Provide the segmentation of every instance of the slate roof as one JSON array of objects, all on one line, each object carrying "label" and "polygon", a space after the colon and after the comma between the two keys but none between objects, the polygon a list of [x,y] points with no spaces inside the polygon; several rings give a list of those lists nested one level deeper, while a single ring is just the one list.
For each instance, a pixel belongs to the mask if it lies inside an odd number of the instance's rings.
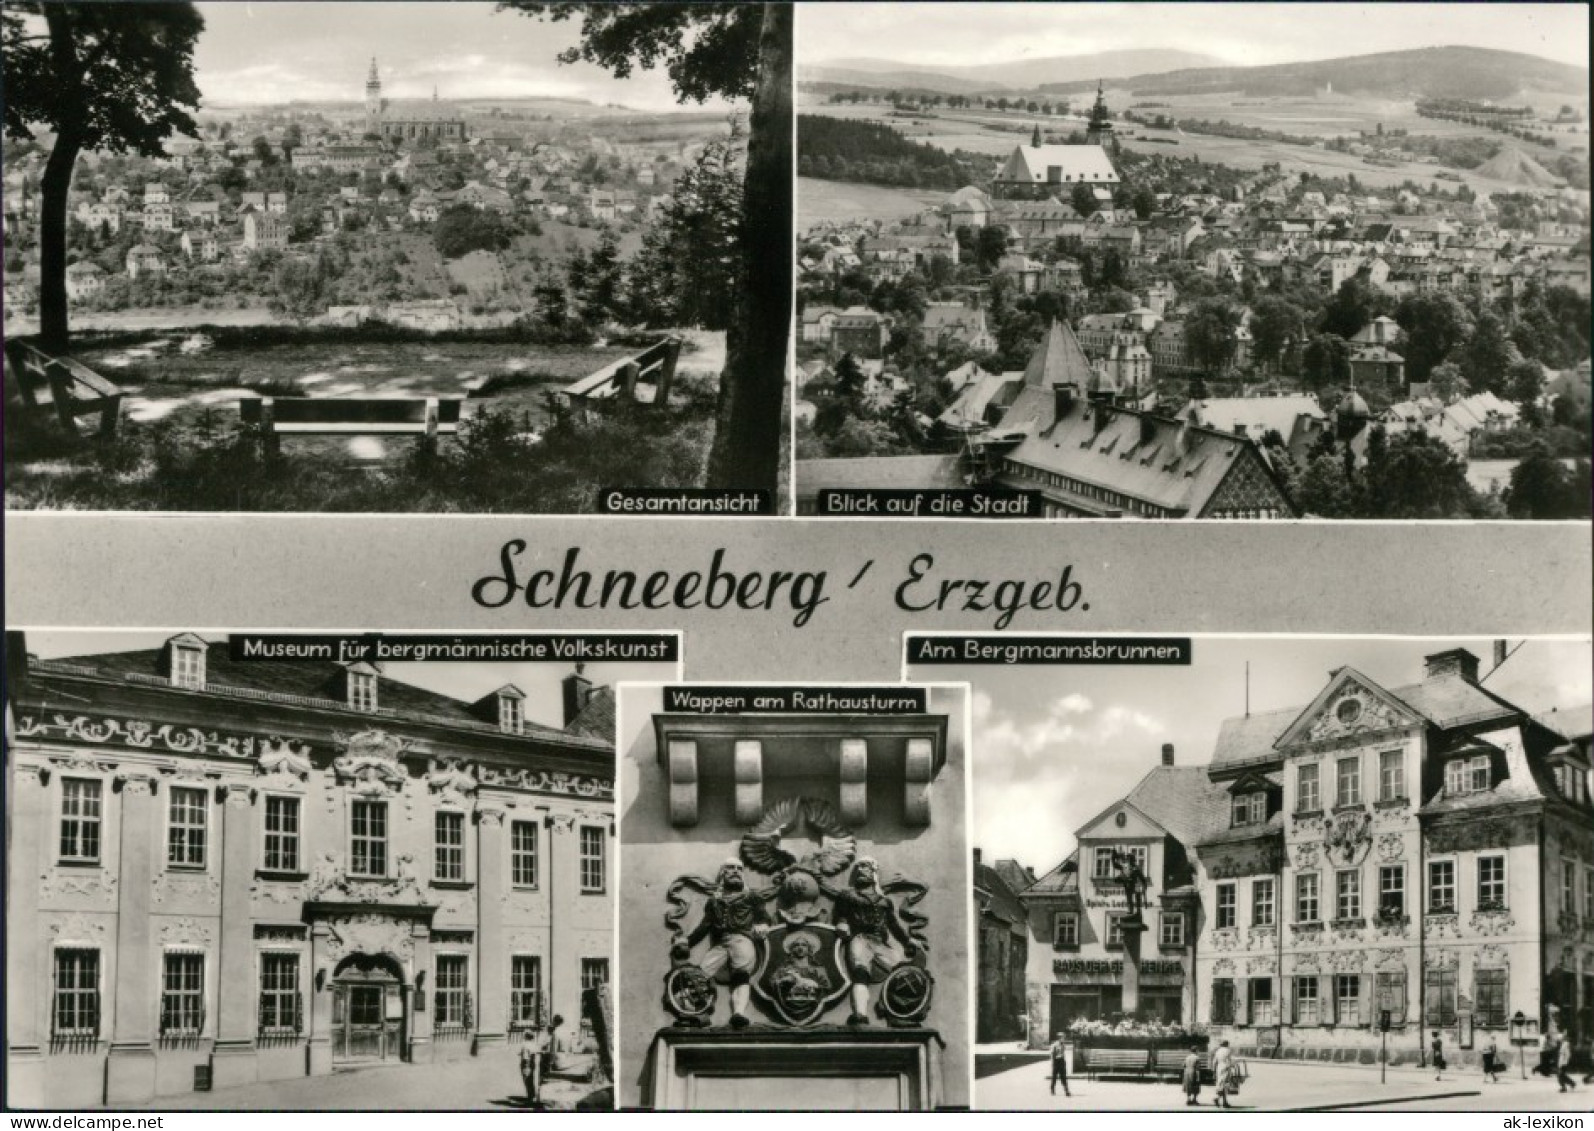
[{"label": "slate roof", "polygon": [[613,689],[608,686],[599,686],[592,691],[585,705],[565,728],[567,734],[596,738],[612,743],[615,735],[615,697]]},{"label": "slate roof", "polygon": [[[206,642],[205,691],[233,690],[317,701],[306,705],[367,715],[346,707],[345,669],[336,663],[307,660],[232,660],[226,642]],[[377,676],[379,709],[373,717],[399,716],[446,724],[490,725],[496,730],[497,718],[476,710],[471,702],[415,686],[383,674]],[[106,653],[40,661],[34,667],[47,673],[55,662],[73,669],[90,669],[99,677],[148,684],[155,680],[167,686],[166,649],[162,648]],[[600,737],[594,732],[574,734],[526,720],[521,736],[590,745]],[[601,740],[612,745],[612,731]]]},{"label": "slate roof", "polygon": [[1020,181],[1030,183],[1048,183],[1049,167],[1060,167],[1063,184],[1086,182],[1117,182],[1119,178],[1107,149],[1099,145],[1066,145],[1018,146],[1009,157],[997,179],[1001,181]]},{"label": "slate roof", "polygon": [[1187,847],[1193,847],[1210,831],[1228,826],[1231,809],[1231,799],[1227,789],[1211,780],[1205,766],[1156,766],[1151,769],[1124,799],[1160,825]]},{"label": "slate roof", "polygon": [[1017,895],[999,872],[987,865],[977,864],[974,870],[974,885],[979,908],[982,915],[988,915],[1007,924],[1016,931],[1021,931],[1027,923],[1027,914]]}]

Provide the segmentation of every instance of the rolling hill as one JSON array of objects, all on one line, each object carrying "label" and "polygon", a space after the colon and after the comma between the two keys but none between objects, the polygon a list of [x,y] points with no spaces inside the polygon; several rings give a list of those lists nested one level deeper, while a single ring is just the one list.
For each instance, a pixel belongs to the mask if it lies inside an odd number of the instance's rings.
[{"label": "rolling hill", "polygon": [[[1232,93],[1257,96],[1294,96],[1321,93],[1331,86],[1334,92],[1404,99],[1422,97],[1504,101],[1531,89],[1586,97],[1589,87],[1589,70],[1525,54],[1474,47],[1449,46],[1256,67],[1210,67],[1136,75],[1117,82],[1138,97]],[[1049,83],[1042,89],[1061,94],[1085,92],[1094,84],[1087,82]]]},{"label": "rolling hill", "polygon": [[875,58],[838,59],[800,68],[800,80],[867,87],[921,90],[949,94],[1038,89],[1042,84],[1080,82],[1211,66],[1219,61],[1210,56],[1170,49],[1135,49],[1033,59],[1018,59],[997,64],[928,66]]}]

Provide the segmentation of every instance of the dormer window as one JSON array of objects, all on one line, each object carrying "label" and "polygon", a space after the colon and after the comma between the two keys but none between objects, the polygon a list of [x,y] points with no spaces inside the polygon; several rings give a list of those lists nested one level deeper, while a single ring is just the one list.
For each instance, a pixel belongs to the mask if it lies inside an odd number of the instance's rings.
[{"label": "dormer window", "polygon": [[352,668],[347,672],[347,702],[351,709],[364,712],[374,712],[378,709],[377,678],[375,671]]},{"label": "dormer window", "polygon": [[172,669],[171,678],[174,686],[189,688],[203,688],[205,681],[205,652],[201,649],[186,647],[174,647],[172,655]]},{"label": "dormer window", "polygon": [[523,733],[525,717],[524,710],[524,693],[512,685],[506,685],[495,693],[499,729],[502,733],[518,735]]},{"label": "dormer window", "polygon": [[1454,759],[1445,766],[1445,794],[1455,796],[1486,791],[1492,787],[1490,757],[1486,752],[1465,758]]},{"label": "dormer window", "polygon": [[191,634],[185,634],[173,638],[167,642],[167,658],[168,676],[173,687],[193,689],[204,689],[206,681],[206,667],[207,643],[199,637]]},{"label": "dormer window", "polygon": [[1238,794],[1233,798],[1232,823],[1234,827],[1261,825],[1266,819],[1266,794],[1260,791]]}]

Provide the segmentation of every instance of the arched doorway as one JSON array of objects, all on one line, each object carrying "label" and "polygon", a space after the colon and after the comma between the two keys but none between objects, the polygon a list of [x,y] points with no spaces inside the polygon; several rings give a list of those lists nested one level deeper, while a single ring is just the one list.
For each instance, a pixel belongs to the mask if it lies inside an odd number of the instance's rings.
[{"label": "arched doorway", "polygon": [[389,956],[356,953],[343,959],[334,970],[332,985],[333,1023],[332,1045],[334,1063],[346,1064],[402,1059],[408,1016],[408,995],[401,966]]}]

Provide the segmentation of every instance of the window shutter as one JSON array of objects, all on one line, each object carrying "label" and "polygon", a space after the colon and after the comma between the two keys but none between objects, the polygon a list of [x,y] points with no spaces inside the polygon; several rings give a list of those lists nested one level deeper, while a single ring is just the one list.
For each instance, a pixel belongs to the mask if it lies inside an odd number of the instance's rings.
[{"label": "window shutter", "polygon": [[1319,1006],[1320,1024],[1326,1027],[1335,1025],[1338,1021],[1337,1012],[1338,1007],[1335,992],[1336,988],[1336,977],[1331,974],[1319,976]]},{"label": "window shutter", "polygon": [[1407,994],[1407,974],[1404,969],[1391,974],[1392,1024],[1406,1024],[1408,1005]]},{"label": "window shutter", "polygon": [[1295,1015],[1296,981],[1294,977],[1281,977],[1278,996],[1278,1022],[1283,1025],[1293,1025]]},{"label": "window shutter", "polygon": [[303,1032],[303,995],[297,992],[293,998],[293,1028],[296,1034]]},{"label": "window shutter", "polygon": [[333,1003],[333,1022],[336,1026],[345,1022],[346,993],[334,990],[332,997]]},{"label": "window shutter", "polygon": [[1252,1001],[1255,983],[1254,979],[1245,979],[1245,993],[1235,992],[1235,1024],[1239,1026],[1249,1026],[1252,1012]]},{"label": "window shutter", "polygon": [[1373,976],[1361,975],[1358,980],[1358,987],[1361,1010],[1360,1025],[1371,1028],[1376,1026],[1377,1018]]}]

